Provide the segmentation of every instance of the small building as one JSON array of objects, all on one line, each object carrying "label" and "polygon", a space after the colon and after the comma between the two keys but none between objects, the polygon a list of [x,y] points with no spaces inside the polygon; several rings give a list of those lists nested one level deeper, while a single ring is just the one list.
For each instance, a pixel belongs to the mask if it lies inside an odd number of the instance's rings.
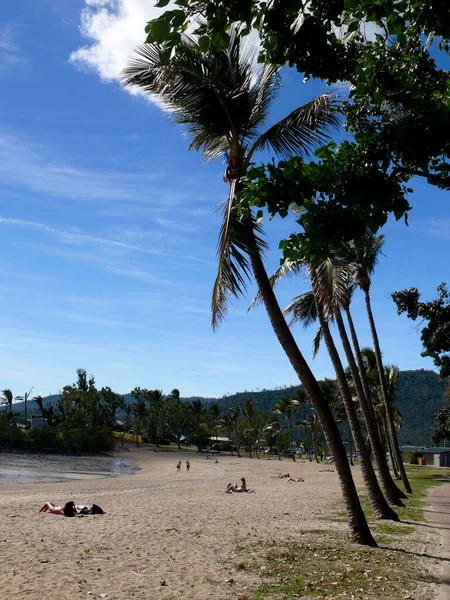
[{"label": "small building", "polygon": [[437,467],[450,467],[450,448],[444,447],[428,447],[406,446],[402,446],[400,449],[404,458],[408,457],[411,464],[418,464]]},{"label": "small building", "polygon": [[43,428],[47,423],[46,419],[45,419],[40,415],[32,415],[31,418],[31,430]]}]

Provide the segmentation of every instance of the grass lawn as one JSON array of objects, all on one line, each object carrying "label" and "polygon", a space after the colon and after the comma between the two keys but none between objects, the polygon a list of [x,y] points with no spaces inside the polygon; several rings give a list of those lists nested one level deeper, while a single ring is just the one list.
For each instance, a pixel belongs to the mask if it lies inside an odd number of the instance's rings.
[{"label": "grass lawn", "polygon": [[433,565],[440,563],[436,558],[423,556],[424,531],[419,524],[424,522],[425,497],[429,488],[450,481],[450,469],[437,469],[421,466],[408,466],[407,473],[414,493],[405,502],[405,508],[396,509],[402,522],[375,521],[363,489],[359,492],[370,527],[379,547],[371,548],[352,544],[346,531],[331,531],[323,521],[346,522],[346,515],[343,508],[335,514],[318,519],[318,528],[314,530],[301,530],[301,540],[296,543],[272,545],[263,548],[259,556],[248,562],[235,565],[237,569],[253,569],[260,574],[262,581],[257,591],[240,596],[240,600],[279,600],[291,598],[301,598],[335,600],[339,598],[374,600],[396,600],[415,599],[428,600],[433,597],[424,584],[437,581],[433,575]]}]

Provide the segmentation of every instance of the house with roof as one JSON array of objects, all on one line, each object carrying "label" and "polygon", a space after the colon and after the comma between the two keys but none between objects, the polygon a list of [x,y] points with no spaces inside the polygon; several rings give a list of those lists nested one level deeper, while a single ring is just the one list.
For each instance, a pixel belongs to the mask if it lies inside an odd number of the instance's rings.
[{"label": "house with roof", "polygon": [[400,449],[405,462],[410,462],[410,464],[417,464],[438,467],[450,467],[450,447],[428,447],[406,446],[402,446]]}]

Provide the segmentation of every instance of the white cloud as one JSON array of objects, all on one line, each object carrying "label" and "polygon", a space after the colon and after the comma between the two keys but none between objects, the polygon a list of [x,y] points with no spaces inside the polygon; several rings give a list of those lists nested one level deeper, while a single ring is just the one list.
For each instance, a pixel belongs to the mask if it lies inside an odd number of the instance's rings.
[{"label": "white cloud", "polygon": [[170,6],[163,9],[157,9],[147,0],[85,0],[86,5],[82,12],[80,29],[83,36],[89,40],[89,44],[78,49],[70,54],[70,61],[78,68],[97,72],[103,81],[119,81],[122,72],[135,47],[145,39],[144,29],[147,22],[155,18]]},{"label": "white cloud", "polygon": [[[85,0],[86,5],[82,12],[80,29],[83,36],[88,39],[90,43],[72,52],[69,59],[78,69],[97,72],[103,82],[120,81],[122,72],[137,45],[145,40],[146,35],[144,30],[147,22],[156,18],[162,13],[176,6],[171,2],[162,9],[154,8],[153,1],[145,0]],[[255,60],[254,65],[256,73],[261,69],[261,65],[256,62],[259,43],[259,38],[257,32],[253,31],[246,41],[255,48]],[[125,88],[130,94],[144,94],[137,88]],[[154,98],[146,94],[147,98],[158,103]]]}]

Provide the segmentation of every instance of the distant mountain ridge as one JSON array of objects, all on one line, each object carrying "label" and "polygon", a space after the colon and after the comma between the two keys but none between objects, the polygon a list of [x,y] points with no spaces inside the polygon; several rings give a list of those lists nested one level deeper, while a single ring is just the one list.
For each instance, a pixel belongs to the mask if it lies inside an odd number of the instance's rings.
[{"label": "distant mountain ridge", "polygon": [[[438,411],[442,404],[445,389],[449,386],[449,382],[440,378],[434,371],[420,369],[422,370],[400,371],[395,402],[403,418],[402,426],[398,431],[399,440],[401,444],[408,444],[427,445],[431,444],[431,436],[434,425],[434,414]],[[246,399],[252,399],[256,409],[262,412],[269,413],[273,405],[282,397],[295,394],[296,390],[302,386],[290,386],[272,390],[246,391],[218,398],[208,398],[196,396],[182,398],[183,402],[198,399],[206,403],[218,402],[226,412],[231,408],[244,404]],[[44,398],[44,405],[52,404],[56,407],[59,395],[52,395]],[[35,401],[28,401],[28,414],[38,413],[39,409]],[[24,401],[13,404],[15,413],[24,414]],[[125,394],[125,402],[131,402],[132,398],[130,394]]]}]

